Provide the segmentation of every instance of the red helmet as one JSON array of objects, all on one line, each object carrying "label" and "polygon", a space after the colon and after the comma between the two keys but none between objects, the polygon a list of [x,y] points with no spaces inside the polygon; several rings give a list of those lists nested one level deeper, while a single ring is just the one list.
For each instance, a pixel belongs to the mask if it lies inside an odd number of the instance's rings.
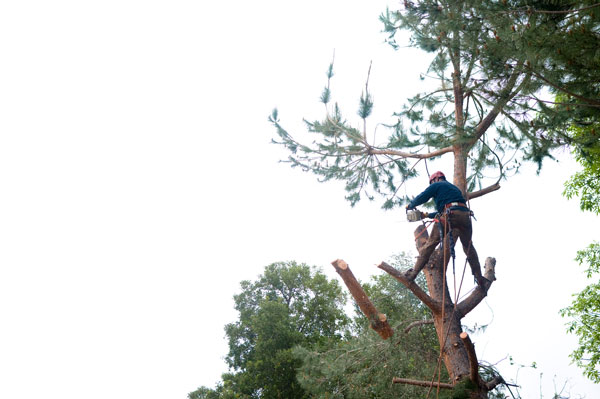
[{"label": "red helmet", "polygon": [[430,176],[429,180],[429,184],[431,184],[434,179],[439,178],[443,178],[444,180],[446,179],[444,174],[440,171],[437,171]]}]

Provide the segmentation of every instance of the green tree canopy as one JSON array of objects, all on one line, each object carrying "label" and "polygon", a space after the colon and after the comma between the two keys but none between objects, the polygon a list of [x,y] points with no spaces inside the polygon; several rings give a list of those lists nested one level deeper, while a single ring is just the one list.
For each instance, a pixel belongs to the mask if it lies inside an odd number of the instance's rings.
[{"label": "green tree canopy", "polygon": [[240,318],[235,322],[226,325],[225,330],[230,349],[225,359],[232,372],[224,374],[222,384],[212,391],[202,387],[189,395],[197,395],[219,394],[221,398],[304,398],[305,393],[296,380],[296,368],[300,366],[300,361],[292,355],[292,348],[297,345],[326,345],[331,341],[339,340],[347,329],[349,319],[344,312],[345,295],[336,281],[331,281],[318,269],[294,262],[282,262],[268,265],[256,281],[241,281],[241,293],[234,296],[235,306]]},{"label": "green tree canopy", "polygon": [[[596,282],[589,285],[576,295],[571,305],[561,311],[562,316],[571,319],[567,324],[567,331],[576,335],[579,341],[579,347],[570,355],[576,365],[582,368],[586,376],[596,383],[600,383],[600,283]],[[575,146],[574,152],[582,168],[565,183],[564,195],[568,198],[579,198],[581,210],[600,215],[600,142],[597,137],[597,131],[600,127],[600,118],[590,118],[590,124],[583,126],[574,123],[569,129],[567,133],[587,144]],[[594,242],[585,249],[578,251],[576,259],[580,265],[587,265],[586,274],[588,279],[593,279],[600,274],[600,242]]]},{"label": "green tree canopy", "polygon": [[580,201],[580,208],[584,211],[589,211],[600,215],[600,114],[596,117],[587,119],[587,123],[583,126],[575,122],[568,130],[568,134],[575,139],[578,143],[574,148],[574,153],[582,169],[574,174],[565,184],[565,189],[564,194],[568,199],[578,197]]},{"label": "green tree canopy", "polygon": [[[279,138],[275,141],[289,149],[289,164],[316,174],[323,181],[335,179],[345,182],[346,197],[353,205],[362,198],[380,197],[388,210],[409,200],[398,193],[405,181],[418,175],[419,171],[428,171],[426,161],[451,156],[453,163],[453,181],[469,200],[498,189],[501,180],[519,169],[523,162],[531,161],[540,166],[556,147],[575,144],[580,148],[588,148],[587,136],[569,135],[561,127],[575,120],[584,125],[598,106],[598,5],[588,2],[513,0],[493,1],[406,0],[396,9],[386,11],[381,17],[388,41],[395,49],[401,49],[398,32],[408,31],[410,45],[431,53],[433,61],[421,77],[436,84],[432,89],[408,99],[406,105],[395,113],[386,135],[367,128],[367,121],[375,105],[367,81],[359,102],[359,123],[349,121],[333,98],[333,63],[327,71],[327,82],[321,96],[326,115],[320,120],[306,122],[311,139],[300,140],[285,129],[275,108],[270,118]],[[447,350],[446,364],[452,380],[476,379],[467,368],[466,352],[458,338],[462,330],[458,318],[451,322],[457,351]],[[448,286],[434,280],[446,271],[439,260],[428,276],[430,297],[412,285],[406,285],[431,308],[437,321],[446,315],[437,311]],[[461,317],[480,303],[484,296],[477,292],[460,303]],[[478,395],[483,397],[493,384],[478,384]],[[548,97],[558,93],[565,99],[550,102]],[[444,335],[441,329],[446,321],[436,323],[439,338]],[[490,277],[493,273],[494,260],[490,258]]]},{"label": "green tree canopy", "polygon": [[[270,118],[278,133],[277,142],[289,148],[291,165],[313,172],[323,180],[337,179],[345,182],[348,200],[353,204],[365,197],[373,200],[377,194],[384,199],[383,208],[390,208],[406,201],[399,193],[399,188],[406,180],[416,176],[424,161],[454,154],[454,182],[465,192],[484,188],[486,178],[494,178],[489,190],[496,188],[501,179],[518,170],[523,161],[533,161],[540,165],[554,147],[573,144],[574,137],[557,128],[572,118],[574,109],[581,111],[582,116],[599,110],[599,6],[589,1],[553,1],[509,0],[493,2],[469,1],[420,0],[405,1],[399,10],[387,10],[381,17],[390,45],[399,50],[404,43],[397,43],[399,31],[409,31],[411,45],[434,55],[430,68],[422,74],[422,79],[438,81],[433,90],[415,95],[395,114],[396,122],[389,124],[389,135],[368,131],[366,122],[374,107],[373,97],[368,89],[368,81],[360,98],[358,113],[363,122],[357,125],[346,118],[333,98],[333,64],[327,71],[328,80],[321,96],[326,112],[322,120],[306,122],[313,141],[299,140],[282,126],[276,109]],[[543,88],[565,94],[560,107],[554,107]],[[484,190],[468,195],[472,198],[489,191]]]},{"label": "green tree canopy", "polygon": [[[314,398],[343,398],[347,399],[380,398],[390,397],[399,398],[412,398],[423,393],[423,388],[419,387],[390,384],[393,377],[404,376],[431,381],[438,367],[439,346],[435,330],[431,324],[431,313],[410,291],[388,275],[372,276],[369,282],[361,285],[379,311],[385,314],[397,333],[391,338],[384,341],[372,330],[364,316],[359,316],[355,321],[354,335],[328,348],[308,347],[296,347],[294,354],[302,360],[302,366],[298,372],[298,378],[303,388]],[[405,269],[411,261],[406,254],[396,257],[395,265]],[[424,277],[419,275],[419,280],[422,285]],[[416,326],[406,331],[402,331],[411,325]],[[442,380],[448,379],[444,374]]]},{"label": "green tree canopy", "polygon": [[[600,383],[600,283],[596,282],[589,285],[576,295],[571,305],[561,311],[562,316],[571,319],[567,324],[567,331],[576,335],[579,341],[579,347],[570,355],[576,365],[582,368],[585,375],[594,382]],[[578,252],[577,259],[580,265],[587,265],[586,275],[590,279],[600,274],[600,242],[594,242],[585,249]]]}]

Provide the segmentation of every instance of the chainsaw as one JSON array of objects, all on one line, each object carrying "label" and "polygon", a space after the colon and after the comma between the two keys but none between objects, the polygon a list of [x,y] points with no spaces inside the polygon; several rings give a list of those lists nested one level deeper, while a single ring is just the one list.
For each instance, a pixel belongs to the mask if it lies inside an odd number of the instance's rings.
[{"label": "chainsaw", "polygon": [[407,210],[406,212],[407,216],[407,220],[410,222],[416,222],[421,220],[425,218],[426,214],[416,209],[412,209],[414,210]]}]

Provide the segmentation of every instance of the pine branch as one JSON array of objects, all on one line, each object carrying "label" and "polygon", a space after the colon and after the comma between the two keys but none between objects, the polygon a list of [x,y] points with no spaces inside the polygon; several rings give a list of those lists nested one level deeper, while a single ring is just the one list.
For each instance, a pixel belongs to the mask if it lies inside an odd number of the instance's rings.
[{"label": "pine branch", "polygon": [[600,7],[600,3],[597,3],[586,7],[570,10],[542,10],[534,9],[530,7],[523,8],[516,10],[503,11],[502,14],[526,13],[529,14],[533,13],[540,14],[562,14],[564,15],[574,13],[578,13],[589,10],[595,8]]},{"label": "pine branch", "polygon": [[404,158],[423,159],[427,159],[445,154],[451,152],[455,149],[451,146],[449,146],[444,148],[424,154],[410,153],[396,150],[386,149],[372,149],[368,152],[371,154],[387,155],[396,156]]},{"label": "pine branch", "polygon": [[[473,146],[483,135],[492,124],[505,105],[517,94],[524,83],[525,79],[522,81],[517,90],[513,91],[514,86],[515,86],[520,75],[519,68],[515,68],[504,89],[500,93],[499,99],[493,108],[478,125],[475,131],[475,135],[468,144],[469,148]],[[524,62],[520,61],[518,65],[522,66]]]},{"label": "pine branch", "polygon": [[498,190],[501,188],[500,184],[497,182],[485,188],[480,190],[468,193],[467,194],[467,200],[469,200],[477,198],[487,194]]},{"label": "pine branch", "polygon": [[530,72],[535,76],[543,81],[552,87],[556,89],[582,101],[587,105],[593,107],[600,107],[600,101],[595,100],[581,96],[547,79],[543,76],[530,68]]}]

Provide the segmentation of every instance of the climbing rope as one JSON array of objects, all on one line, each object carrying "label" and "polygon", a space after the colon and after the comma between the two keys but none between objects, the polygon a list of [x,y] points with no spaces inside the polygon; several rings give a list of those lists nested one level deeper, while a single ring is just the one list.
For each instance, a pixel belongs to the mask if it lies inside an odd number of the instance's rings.
[{"label": "climbing rope", "polygon": [[[435,219],[437,223],[440,230],[440,248],[442,252],[443,256],[443,268],[442,291],[443,289],[442,298],[442,327],[441,325],[442,336],[444,333],[445,308],[446,276],[446,252],[444,246],[444,241],[446,237],[443,230],[441,225],[441,221],[442,217],[441,216],[439,220]],[[427,393],[427,399],[429,399],[429,396],[433,387],[433,380],[434,382],[436,373],[437,373],[438,377],[438,383],[436,393],[436,398],[439,398],[439,393],[441,378],[441,363],[443,351],[448,333],[443,338],[440,347],[440,353],[438,359],[438,363],[436,368],[432,376],[431,383],[429,389]],[[449,223],[444,223],[444,229],[448,230],[447,229]]]},{"label": "climbing rope", "polygon": [[[436,393],[436,398],[439,398],[440,385],[441,381],[441,362],[445,345],[450,331],[450,327],[444,334],[445,320],[446,275],[447,269],[447,254],[445,246],[445,240],[448,239],[448,252],[451,256],[453,261],[453,275],[455,296],[453,309],[450,317],[452,318],[456,312],[458,300],[464,279],[468,258],[472,242],[472,238],[469,242],[466,253],[466,257],[459,286],[457,291],[456,284],[455,259],[455,243],[452,236],[452,228],[449,219],[450,209],[445,214],[446,218],[443,231],[441,224],[441,219],[434,219],[438,224],[441,235],[440,240],[441,248],[443,255],[443,272],[442,287],[443,291],[442,298],[442,330],[443,338],[441,342],[440,351],[437,367],[432,376],[431,383],[427,395],[428,399],[433,387],[433,383],[436,372],[438,376],[438,383]],[[423,233],[422,231],[419,236]]]}]

